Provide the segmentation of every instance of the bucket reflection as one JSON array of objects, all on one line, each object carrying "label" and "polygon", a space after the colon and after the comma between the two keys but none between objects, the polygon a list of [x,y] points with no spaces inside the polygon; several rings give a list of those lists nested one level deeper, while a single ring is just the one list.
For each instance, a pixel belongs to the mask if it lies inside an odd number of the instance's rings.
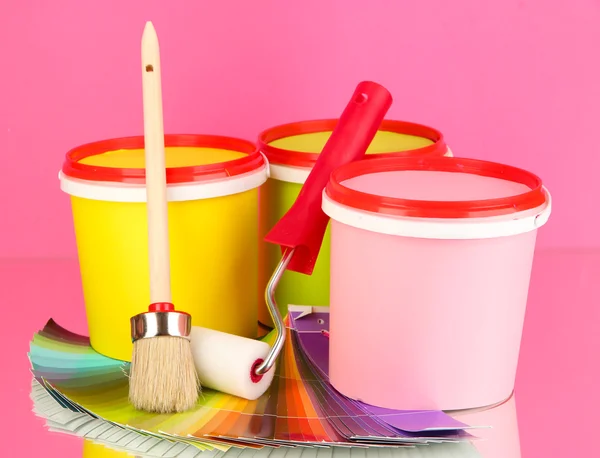
[{"label": "bucket reflection", "polygon": [[509,399],[504,402],[494,406],[487,408],[476,409],[452,412],[451,415],[460,421],[473,426],[489,426],[489,428],[475,429],[468,431],[477,438],[472,444],[480,451],[482,458],[521,458],[521,451],[515,397],[514,392]]}]

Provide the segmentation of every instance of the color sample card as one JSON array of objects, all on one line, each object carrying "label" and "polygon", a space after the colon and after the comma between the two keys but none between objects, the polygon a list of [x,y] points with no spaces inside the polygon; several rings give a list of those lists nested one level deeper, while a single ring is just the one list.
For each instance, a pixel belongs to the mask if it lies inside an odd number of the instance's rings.
[{"label": "color sample card", "polygon": [[[276,448],[284,446],[311,446],[404,445],[468,441],[469,435],[463,430],[468,426],[457,422],[441,412],[387,412],[371,411],[366,407],[337,393],[328,382],[323,367],[314,363],[315,358],[323,358],[323,342],[327,344],[326,337],[319,333],[323,341],[317,343],[318,350],[308,352],[309,345],[302,341],[303,333],[293,330],[294,323],[309,323],[297,317],[293,320],[286,318],[286,341],[277,365],[275,377],[269,390],[257,400],[251,401],[204,388],[196,407],[185,413],[173,414],[153,414],[135,410],[128,402],[128,363],[108,358],[94,351],[87,337],[71,333],[51,320],[32,339],[29,355],[35,379],[55,401],[60,409],[84,415],[148,437],[173,441],[184,440],[203,450],[227,450],[232,447],[241,447],[259,450],[265,447]],[[272,331],[261,339],[271,345],[276,335]]]}]

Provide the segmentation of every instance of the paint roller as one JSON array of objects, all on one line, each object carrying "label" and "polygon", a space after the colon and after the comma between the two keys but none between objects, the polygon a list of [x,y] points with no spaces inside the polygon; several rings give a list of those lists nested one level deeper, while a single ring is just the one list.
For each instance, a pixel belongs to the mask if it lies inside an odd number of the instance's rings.
[{"label": "paint roller", "polygon": [[359,159],[364,156],[392,102],[391,94],[382,86],[374,82],[364,81],[358,85],[292,207],[267,235],[266,242],[281,245],[282,257],[266,288],[265,297],[277,334],[273,348],[264,342],[199,327],[192,327],[191,341],[194,360],[202,385],[223,392],[251,400],[257,399],[267,390],[273,379],[275,363],[284,343],[285,335],[284,324],[275,299],[275,289],[286,268],[311,276],[329,219],[321,209],[322,193],[332,171],[341,165]]}]

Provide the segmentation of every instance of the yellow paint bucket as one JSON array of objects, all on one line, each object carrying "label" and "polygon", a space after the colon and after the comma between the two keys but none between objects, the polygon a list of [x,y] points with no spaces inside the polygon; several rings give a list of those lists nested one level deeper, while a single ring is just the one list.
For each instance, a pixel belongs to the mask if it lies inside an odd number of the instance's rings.
[{"label": "yellow paint bucket", "polygon": [[[262,241],[265,235],[287,211],[296,199],[301,188],[337,123],[337,119],[327,119],[296,122],[272,127],[262,132],[258,139],[259,147],[269,160],[270,178],[260,191],[260,207],[259,290],[258,294],[262,295],[269,278],[281,256],[281,252],[278,247]],[[397,120],[384,120],[367,151],[367,157],[394,156],[410,157],[453,156],[441,132],[428,126]],[[283,315],[287,309],[288,304],[324,306],[329,305],[329,248],[330,234],[327,228],[319,256],[312,277],[290,271],[284,273],[276,292],[276,298]],[[262,297],[259,298],[258,318],[261,323],[272,325],[272,321]]]},{"label": "yellow paint bucket", "polygon": [[[192,314],[192,324],[251,338],[257,336],[257,312],[258,188],[267,180],[267,162],[253,143],[234,138],[202,135],[165,135],[165,145],[171,263],[171,278],[173,301],[177,309]],[[62,190],[70,195],[91,346],[98,352],[109,357],[129,361],[131,357],[130,317],[147,310],[150,303],[144,153],[144,137],[140,136],[101,141],[80,146],[68,152],[59,177]]]}]

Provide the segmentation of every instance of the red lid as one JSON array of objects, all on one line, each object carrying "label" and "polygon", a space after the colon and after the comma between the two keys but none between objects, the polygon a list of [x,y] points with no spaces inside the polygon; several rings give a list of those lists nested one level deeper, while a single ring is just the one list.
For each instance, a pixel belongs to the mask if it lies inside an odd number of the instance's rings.
[{"label": "red lid", "polygon": [[[410,158],[380,157],[380,158],[357,161],[343,166],[333,172],[326,187],[326,195],[339,204],[365,211],[401,216],[428,218],[453,218],[484,217],[510,214],[539,207],[547,201],[541,179],[535,175],[519,168],[481,160],[451,157]],[[522,184],[530,188],[527,192],[512,196],[493,199],[462,201],[443,201],[413,200],[376,195],[351,189],[343,185],[344,181],[363,175],[383,172],[408,171],[430,171],[464,173],[506,180]]]},{"label": "red lid", "polygon": [[[167,184],[176,183],[205,181],[244,174],[260,168],[267,164],[263,156],[254,143],[245,140],[228,137],[210,135],[176,134],[166,134],[165,139],[165,147],[192,147],[215,148],[245,153],[245,157],[218,163],[194,166],[178,167],[170,167],[166,169]],[[133,136],[99,141],[82,145],[67,152],[62,170],[65,175],[74,178],[92,181],[102,181],[141,184],[145,184],[145,168],[116,168],[82,164],[81,160],[88,157],[122,149],[144,149],[144,136]]]},{"label": "red lid", "polygon": [[[277,164],[301,167],[313,167],[319,155],[318,153],[310,153],[278,148],[269,144],[273,141],[291,136],[328,131],[333,131],[339,119],[325,119],[296,122],[277,126],[268,129],[259,134],[258,145],[260,149],[272,163]],[[382,156],[389,157],[442,156],[448,151],[442,133],[437,130],[427,126],[403,121],[391,120],[384,120],[378,130],[417,136],[429,139],[435,143],[425,147],[409,150],[396,152],[368,154],[368,159]]]}]

